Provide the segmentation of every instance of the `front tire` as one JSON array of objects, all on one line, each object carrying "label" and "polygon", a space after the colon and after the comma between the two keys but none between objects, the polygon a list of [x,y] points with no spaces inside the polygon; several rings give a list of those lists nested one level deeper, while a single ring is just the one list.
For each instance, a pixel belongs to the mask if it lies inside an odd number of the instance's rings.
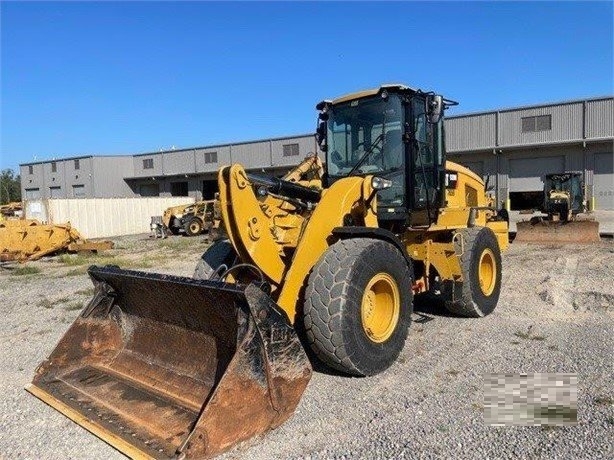
[{"label": "front tire", "polygon": [[460,298],[446,302],[446,309],[452,313],[467,317],[482,317],[491,313],[496,307],[500,294],[502,269],[500,248],[494,232],[486,227],[467,228],[460,231],[463,242],[463,250],[460,260],[463,279]]},{"label": "front tire", "polygon": [[192,217],[185,225],[184,229],[187,236],[197,236],[203,232],[203,222],[197,217]]},{"label": "front tire", "polygon": [[308,342],[318,358],[330,367],[345,373],[358,376],[374,375],[387,369],[396,359],[403,348],[411,320],[413,294],[411,288],[413,277],[413,268],[396,247],[384,241],[365,238],[338,241],[329,248],[315,266],[309,278],[305,293],[304,322]]},{"label": "front tire", "polygon": [[206,250],[197,264],[195,270],[193,277],[195,279],[209,279],[214,272],[222,265],[226,265],[228,268],[232,266],[236,258],[236,254],[232,245],[229,240],[223,239],[215,242]]}]

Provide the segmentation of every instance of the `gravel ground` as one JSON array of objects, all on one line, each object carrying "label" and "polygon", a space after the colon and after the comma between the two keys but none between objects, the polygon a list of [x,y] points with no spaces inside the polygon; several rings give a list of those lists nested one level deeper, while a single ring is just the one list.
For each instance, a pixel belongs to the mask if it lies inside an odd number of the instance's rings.
[{"label": "gravel ground", "polygon": [[[503,290],[495,313],[483,319],[466,319],[450,316],[434,305],[419,306],[405,347],[397,363],[381,375],[369,378],[350,378],[316,371],[294,416],[285,425],[226,454],[225,459],[322,458],[614,458],[614,359],[614,244],[605,241],[593,246],[513,245],[504,255]],[[97,258],[78,256],[52,258],[25,265],[35,270],[13,265],[0,268],[0,314],[4,319],[0,332],[0,458],[63,458],[120,459],[124,456],[24,391],[38,365],[54,347],[91,295],[91,285],[84,270],[88,263],[115,263],[121,266],[190,276],[206,243],[201,239],[177,237],[162,241],[139,236],[117,239],[119,248]],[[484,424],[484,375],[491,373],[532,373],[537,372],[578,373],[578,426],[495,427]]]}]

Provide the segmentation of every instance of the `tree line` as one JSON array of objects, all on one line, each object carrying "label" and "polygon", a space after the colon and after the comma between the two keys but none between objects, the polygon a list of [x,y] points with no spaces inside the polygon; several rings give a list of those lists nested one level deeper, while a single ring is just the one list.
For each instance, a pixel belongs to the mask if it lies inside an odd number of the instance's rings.
[{"label": "tree line", "polygon": [[21,196],[20,175],[15,173],[12,169],[5,169],[0,172],[0,205],[6,204],[10,202],[16,202],[21,201]]}]

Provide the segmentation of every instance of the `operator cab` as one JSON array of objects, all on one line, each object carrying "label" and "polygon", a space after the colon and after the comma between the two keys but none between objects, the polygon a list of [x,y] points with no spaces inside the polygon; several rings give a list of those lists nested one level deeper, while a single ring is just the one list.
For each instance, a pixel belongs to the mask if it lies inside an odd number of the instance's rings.
[{"label": "operator cab", "polygon": [[378,192],[378,220],[385,227],[428,225],[436,220],[438,209],[443,205],[445,172],[445,156],[443,122],[443,111],[446,106],[457,104],[432,93],[426,93],[401,85],[387,85],[377,89],[345,96],[333,101],[323,101],[316,106],[320,113],[317,134],[319,146],[326,156],[325,185],[329,186],[338,179],[352,175],[372,175],[391,181],[391,186]]}]

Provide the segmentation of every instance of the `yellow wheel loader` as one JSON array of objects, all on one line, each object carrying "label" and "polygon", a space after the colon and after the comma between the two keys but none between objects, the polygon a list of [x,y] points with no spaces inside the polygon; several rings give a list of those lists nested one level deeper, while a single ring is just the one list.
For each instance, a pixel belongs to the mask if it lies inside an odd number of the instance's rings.
[{"label": "yellow wheel loader", "polygon": [[254,173],[237,164],[221,168],[218,175],[221,215],[228,239],[214,243],[200,260],[193,278],[139,272],[112,267],[90,267],[89,274],[96,286],[95,295],[48,358],[39,366],[29,391],[131,457],[176,458],[202,458],[214,456],[251,437],[278,426],[292,414],[313,372],[303,344],[327,365],[351,376],[370,376],[386,370],[402,351],[410,324],[414,296],[429,293],[440,296],[452,313],[476,318],[493,312],[501,289],[501,251],[508,247],[508,224],[498,216],[480,178],[470,170],[445,160],[443,109],[453,103],[440,96],[400,85],[390,85],[319,103],[317,139],[327,163],[321,177],[301,173],[290,181]]},{"label": "yellow wheel loader", "polygon": [[599,223],[594,220],[580,215],[587,213],[587,202],[582,181],[582,172],[567,172],[565,173],[547,174],[544,178],[543,203],[539,210],[547,216],[543,217],[536,216],[527,221],[517,222],[517,231],[515,241],[520,242],[548,242],[571,243],[591,243],[600,241],[599,230]]}]

